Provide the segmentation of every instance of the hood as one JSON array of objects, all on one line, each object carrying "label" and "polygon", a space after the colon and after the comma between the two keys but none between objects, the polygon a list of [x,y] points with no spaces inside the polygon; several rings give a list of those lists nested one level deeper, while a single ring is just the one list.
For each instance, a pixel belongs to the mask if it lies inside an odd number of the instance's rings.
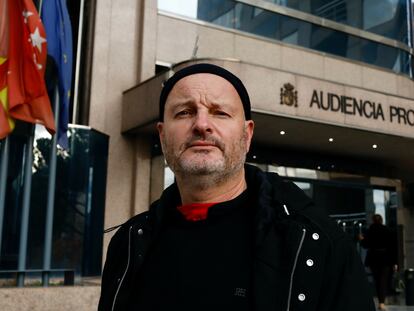
[{"label": "hood", "polygon": [[299,222],[311,223],[327,236],[333,239],[337,239],[343,235],[343,231],[337,230],[336,224],[328,217],[326,211],[314,205],[313,201],[297,186],[292,182],[284,179],[277,174],[264,172],[260,169],[251,165],[245,165],[246,179],[248,185],[249,191],[256,195],[256,200],[258,209],[256,214],[257,232],[257,243],[260,244],[260,240],[266,233],[268,228],[273,224],[277,223],[276,227],[280,228],[281,230],[293,220],[302,220]]},{"label": "hood", "polygon": [[264,172],[256,166],[245,164],[246,179],[249,189],[251,189],[253,193],[259,194],[258,200],[260,205],[271,206],[275,206],[277,214],[283,213],[286,214],[285,208],[287,209],[287,213],[303,211],[308,206],[312,204],[312,200],[297,186],[293,182],[285,180],[275,173]]}]

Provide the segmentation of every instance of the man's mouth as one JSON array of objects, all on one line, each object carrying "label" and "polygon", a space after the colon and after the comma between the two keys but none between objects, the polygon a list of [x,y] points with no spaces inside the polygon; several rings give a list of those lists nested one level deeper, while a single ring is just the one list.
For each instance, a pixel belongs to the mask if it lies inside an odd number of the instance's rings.
[{"label": "man's mouth", "polygon": [[192,139],[188,140],[185,145],[185,149],[193,148],[197,148],[206,150],[211,149],[214,147],[222,151],[224,151],[224,146],[221,142],[221,141],[213,137],[212,137],[205,139],[201,139],[198,137],[192,137]]},{"label": "man's mouth", "polygon": [[214,143],[206,141],[196,141],[191,143],[190,142],[189,147],[216,147],[218,146]]}]

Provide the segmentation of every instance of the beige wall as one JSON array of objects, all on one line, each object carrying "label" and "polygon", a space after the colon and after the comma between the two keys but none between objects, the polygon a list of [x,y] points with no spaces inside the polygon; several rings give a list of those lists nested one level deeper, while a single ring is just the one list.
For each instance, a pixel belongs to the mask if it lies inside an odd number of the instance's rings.
[{"label": "beige wall", "polygon": [[[218,26],[207,25],[202,22],[182,19],[159,13],[158,18],[157,51],[157,60],[169,63],[177,63],[191,58],[197,36],[199,36],[197,58],[234,58],[242,61],[265,66],[289,72],[333,82],[380,92],[414,99],[414,82],[404,76],[395,74],[390,71],[379,69],[366,65],[362,66],[355,62],[279,42],[261,38],[240,32],[222,28]],[[180,40],[177,40],[177,33],[180,33]]]},{"label": "beige wall", "polygon": [[[414,138],[414,99],[410,99],[400,96],[391,95],[385,92],[374,91],[363,88],[307,76],[261,65],[241,61],[208,58],[210,59],[199,59],[199,61],[207,61],[225,67],[237,75],[244,83],[249,92],[253,112],[287,117],[327,124],[332,124],[346,128],[353,128],[405,137]],[[135,131],[139,126],[141,131],[148,130],[148,124],[153,123],[152,127],[156,128],[154,124],[158,117],[158,95],[160,91],[162,80],[167,79],[168,73],[152,78],[129,90],[124,93],[122,131]],[[297,96],[297,105],[281,104],[281,96],[289,82]],[[173,68],[177,70],[182,66],[187,66],[194,61],[190,60]],[[405,119],[396,114],[397,109],[405,112]],[[328,93],[331,100],[333,104],[328,104]],[[337,111],[342,105],[343,111]],[[325,109],[328,105],[333,108]],[[361,114],[357,111],[362,108]],[[352,106],[355,101],[356,107]]]},{"label": "beige wall", "polygon": [[[149,201],[150,143],[144,139],[138,139],[121,135],[122,92],[154,74],[155,64],[155,45],[156,31],[156,0],[121,0],[116,2],[109,0],[97,0],[93,61],[92,81],[90,107],[90,126],[110,136],[105,216],[105,228],[119,224],[125,221],[133,215],[146,208]],[[104,238],[104,255],[110,239],[111,234],[106,234]]]}]

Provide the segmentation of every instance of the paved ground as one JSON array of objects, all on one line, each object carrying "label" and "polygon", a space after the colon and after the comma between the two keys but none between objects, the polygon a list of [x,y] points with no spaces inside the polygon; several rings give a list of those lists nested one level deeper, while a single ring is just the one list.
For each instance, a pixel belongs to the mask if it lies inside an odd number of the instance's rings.
[{"label": "paved ground", "polygon": [[389,305],[385,307],[388,308],[385,310],[390,311],[414,311],[414,306],[396,306]]},{"label": "paved ground", "polygon": [[[386,310],[389,311],[414,311],[414,306],[406,306],[405,303],[405,296],[401,294],[402,295],[396,296],[392,296],[387,298],[388,303],[386,306]],[[378,299],[374,298],[376,305],[377,307],[377,300]]]}]

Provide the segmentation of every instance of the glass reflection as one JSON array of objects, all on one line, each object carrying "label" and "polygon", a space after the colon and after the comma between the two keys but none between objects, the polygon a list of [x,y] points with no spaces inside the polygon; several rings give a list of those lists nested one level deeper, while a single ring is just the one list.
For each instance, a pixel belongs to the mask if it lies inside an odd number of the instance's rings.
[{"label": "glass reflection", "polygon": [[[253,6],[230,0],[189,0],[181,1],[176,5],[168,1],[159,0],[158,4],[160,9],[194,18],[224,27],[238,30],[331,54],[378,66],[409,75],[411,71],[410,64],[411,59],[408,53],[399,49],[317,25],[304,21],[258,8]],[[362,4],[358,1],[323,1],[311,1],[269,1],[281,5],[286,6],[362,29],[371,31],[380,35],[401,41],[408,44],[408,32],[405,2],[396,0],[366,1]],[[387,8],[386,14],[379,16],[379,12]],[[377,8],[378,2],[381,9]]]},{"label": "glass reflection", "polygon": [[[66,151],[58,146],[57,159],[56,182],[53,227],[52,258],[52,269],[72,269],[83,276],[92,275],[101,275],[101,264],[106,176],[108,145],[108,136],[87,128],[72,128],[68,132],[70,149]],[[7,179],[6,200],[2,241],[2,248],[0,254],[0,270],[17,270],[21,221],[22,198],[24,174],[23,170],[27,145],[27,139],[28,131],[21,131],[17,128],[9,137],[10,149]],[[43,269],[43,258],[50,155],[52,144],[50,135],[41,127],[37,127],[33,149],[32,177],[27,258],[26,269]]]},{"label": "glass reflection", "polygon": [[305,0],[301,1],[295,0],[264,0],[266,1],[314,15],[367,31],[402,42],[409,45],[409,27],[410,23],[407,18],[409,7],[407,7],[407,1],[401,0],[366,0],[362,1],[358,0]]}]

